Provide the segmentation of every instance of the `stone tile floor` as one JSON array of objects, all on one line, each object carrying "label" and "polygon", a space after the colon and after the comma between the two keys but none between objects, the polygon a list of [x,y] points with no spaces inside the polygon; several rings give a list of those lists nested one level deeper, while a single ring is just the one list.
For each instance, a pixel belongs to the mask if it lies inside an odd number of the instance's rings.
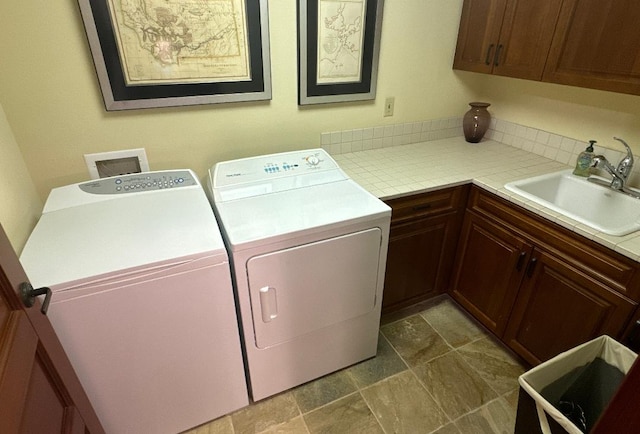
[{"label": "stone tile floor", "polygon": [[186,434],[231,434],[264,433],[297,434],[334,433],[397,433],[472,434],[513,433],[516,413],[518,388],[517,379],[527,368],[517,357],[513,355],[448,297],[444,295],[382,319],[377,356],[371,359],[251,405],[231,414],[191,430]]}]

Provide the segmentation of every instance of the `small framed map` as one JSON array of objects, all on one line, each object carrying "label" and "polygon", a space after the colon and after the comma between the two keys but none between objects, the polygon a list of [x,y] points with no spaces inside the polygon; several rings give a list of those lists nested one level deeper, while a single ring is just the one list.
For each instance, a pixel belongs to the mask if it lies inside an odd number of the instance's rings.
[{"label": "small framed map", "polygon": [[271,99],[271,81],[269,35],[267,0],[78,0],[106,109],[115,110],[265,100]]},{"label": "small framed map", "polygon": [[382,19],[383,5],[384,0],[298,0],[298,70],[299,94],[298,103],[302,105],[366,100],[375,99]]}]

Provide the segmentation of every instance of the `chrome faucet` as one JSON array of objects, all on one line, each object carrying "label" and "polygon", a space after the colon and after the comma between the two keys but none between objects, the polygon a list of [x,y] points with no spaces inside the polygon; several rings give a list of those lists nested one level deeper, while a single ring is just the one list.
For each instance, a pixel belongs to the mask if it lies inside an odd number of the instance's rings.
[{"label": "chrome faucet", "polygon": [[598,155],[593,157],[591,167],[600,168],[608,172],[613,178],[610,184],[610,188],[617,190],[625,190],[627,180],[631,172],[634,162],[632,151],[628,144],[620,138],[614,137],[614,139],[620,142],[625,146],[627,154],[619,163],[617,167],[615,167],[609,162],[607,160],[604,155]]}]

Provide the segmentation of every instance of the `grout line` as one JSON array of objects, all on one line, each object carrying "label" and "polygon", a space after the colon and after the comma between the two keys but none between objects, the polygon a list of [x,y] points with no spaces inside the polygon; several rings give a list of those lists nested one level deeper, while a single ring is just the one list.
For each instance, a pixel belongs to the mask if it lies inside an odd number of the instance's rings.
[{"label": "grout line", "polygon": [[[361,389],[358,389],[358,392],[365,403],[367,407],[373,416],[383,432],[383,433],[387,434],[387,432],[384,427],[373,408],[367,400],[365,396],[361,393]],[[373,385],[383,382],[389,378],[394,377],[392,376],[384,379],[376,383]],[[370,387],[374,385],[368,386]]]},{"label": "grout line", "polygon": [[[461,357],[463,362],[474,372],[478,375],[479,379],[488,386],[490,390],[492,390],[499,398],[502,394],[496,390],[490,383],[485,380],[478,369],[477,369],[468,362],[466,357],[461,353],[456,350],[456,351],[460,357]],[[469,345],[473,343],[469,343],[459,347],[462,348],[468,345]],[[483,339],[487,339],[490,337],[483,337]],[[487,402],[491,402],[493,400],[491,400]]]},{"label": "grout line", "polygon": [[[511,407],[506,400],[502,395],[499,395],[499,396],[474,409],[471,410],[455,419],[454,423],[472,414],[477,412],[493,403],[493,402],[503,400],[503,404],[505,404],[510,411]],[[514,416],[514,423],[515,421],[515,414]]]},{"label": "grout line", "polygon": [[[420,385],[433,400],[442,413],[448,421],[448,423],[443,425],[437,429],[439,429],[448,424],[449,423],[453,423],[453,420],[444,409],[444,408],[441,404],[432,393],[428,390],[426,386],[420,379],[417,375],[413,368],[410,367],[409,369],[411,373]],[[429,362],[425,362],[425,364],[427,363]]]},{"label": "grout line", "polygon": [[330,405],[346,398],[353,395],[358,394],[360,393],[360,389],[356,389],[356,390],[340,397],[332,401],[328,402],[310,410],[305,413],[302,413],[301,416],[307,415],[316,411],[324,408]]},{"label": "grout line", "polygon": [[[386,336],[384,336],[387,341],[398,356],[406,366],[418,383],[432,399],[445,417],[450,423],[454,422],[453,421],[436,398],[427,388],[417,375],[413,368],[402,356],[395,347]],[[419,313],[414,314],[392,323],[390,324],[394,324],[402,320],[410,318],[415,315],[419,315],[431,328],[435,330]],[[434,358],[424,362],[425,364],[431,362],[429,361],[434,360],[438,357],[434,357]],[[445,339],[445,343],[451,348],[451,347]],[[438,428],[439,429],[446,425],[446,424]],[[382,329],[380,334],[383,334]]]}]

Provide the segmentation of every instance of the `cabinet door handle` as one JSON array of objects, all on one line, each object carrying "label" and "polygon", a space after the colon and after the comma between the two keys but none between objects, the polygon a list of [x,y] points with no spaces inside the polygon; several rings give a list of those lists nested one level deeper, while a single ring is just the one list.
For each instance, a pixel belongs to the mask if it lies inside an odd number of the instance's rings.
[{"label": "cabinet door handle", "polygon": [[487,51],[485,62],[486,65],[490,65],[491,61],[491,55],[494,45],[495,44],[490,44]]},{"label": "cabinet door handle", "polygon": [[500,55],[503,48],[503,44],[499,44],[497,48],[495,57],[494,62],[494,66],[498,66],[499,64]]},{"label": "cabinet door handle", "polygon": [[516,268],[517,272],[521,270],[524,263],[524,260],[527,254],[525,251],[521,252],[517,261]]},{"label": "cabinet door handle", "polygon": [[431,208],[431,204],[427,203],[428,204],[424,204],[413,206],[412,209],[414,211],[419,211],[429,209]]},{"label": "cabinet door handle", "polygon": [[537,263],[537,257],[536,259],[535,257],[531,259],[529,263],[526,271],[527,277],[531,277],[533,274],[535,267]]}]

